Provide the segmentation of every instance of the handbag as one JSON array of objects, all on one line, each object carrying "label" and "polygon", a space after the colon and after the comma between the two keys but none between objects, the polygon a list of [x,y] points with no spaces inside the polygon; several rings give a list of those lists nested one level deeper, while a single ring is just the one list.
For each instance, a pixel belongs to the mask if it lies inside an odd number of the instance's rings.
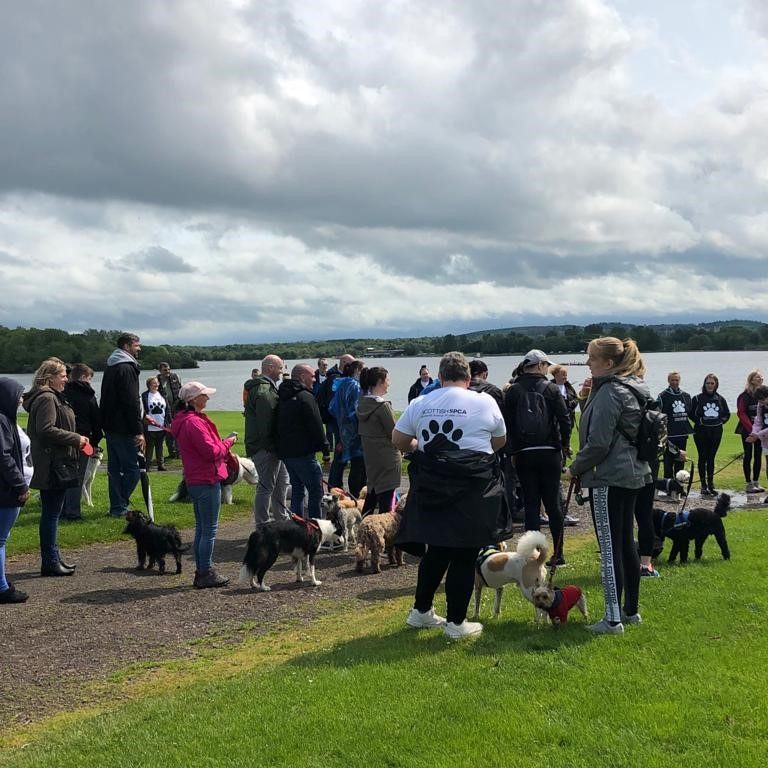
[{"label": "handbag", "polygon": [[56,458],[51,460],[50,469],[50,483],[53,489],[63,489],[74,488],[78,486],[80,482],[78,471],[78,462],[65,458]]}]

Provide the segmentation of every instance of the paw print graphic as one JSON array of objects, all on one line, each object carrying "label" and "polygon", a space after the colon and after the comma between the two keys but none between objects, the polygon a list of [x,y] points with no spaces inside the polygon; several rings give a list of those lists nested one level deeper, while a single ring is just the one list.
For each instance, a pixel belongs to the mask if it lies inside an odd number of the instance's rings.
[{"label": "paw print graphic", "polygon": [[681,400],[675,400],[672,406],[672,410],[674,414],[683,414],[686,412],[686,408],[685,403]]},{"label": "paw print graphic", "polygon": [[459,450],[460,446],[456,441],[460,440],[463,434],[462,430],[458,428],[454,430],[454,423],[450,418],[443,422],[442,426],[435,420],[429,420],[428,429],[423,429],[421,434],[424,442],[424,452],[432,452],[448,450]]},{"label": "paw print graphic", "polygon": [[711,402],[705,405],[702,412],[705,418],[712,418],[716,419],[719,418],[720,412],[719,406],[715,403]]}]

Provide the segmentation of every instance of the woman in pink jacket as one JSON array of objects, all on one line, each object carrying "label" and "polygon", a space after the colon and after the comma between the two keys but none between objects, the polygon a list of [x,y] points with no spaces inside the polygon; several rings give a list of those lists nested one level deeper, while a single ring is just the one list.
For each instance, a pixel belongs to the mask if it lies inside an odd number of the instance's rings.
[{"label": "woman in pink jacket", "polygon": [[183,409],[179,410],[173,420],[171,430],[180,452],[187,488],[193,502],[196,525],[194,548],[196,570],[193,584],[195,588],[223,587],[230,579],[219,576],[213,566],[213,552],[221,503],[221,481],[227,478],[226,458],[237,437],[235,433],[222,440],[214,423],[203,412],[210,397],[216,390],[194,381],[185,384],[180,388],[179,397],[184,403]]}]

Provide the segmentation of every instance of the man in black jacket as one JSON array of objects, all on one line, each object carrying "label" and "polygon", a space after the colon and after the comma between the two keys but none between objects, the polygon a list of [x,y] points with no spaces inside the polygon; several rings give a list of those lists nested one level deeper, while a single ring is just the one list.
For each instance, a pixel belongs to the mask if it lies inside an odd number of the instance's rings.
[{"label": "man in black jacket", "polygon": [[474,359],[469,362],[471,377],[469,389],[478,392],[484,392],[490,395],[497,403],[500,409],[503,407],[503,393],[500,388],[488,381],[488,369],[487,364],[483,361],[478,359]]},{"label": "man in black jacket", "polygon": [[124,517],[127,511],[131,495],[140,478],[138,455],[145,450],[139,393],[139,380],[140,366],[136,358],[141,349],[139,337],[133,334],[122,334],[117,341],[117,347],[109,356],[102,381],[100,409],[108,454],[108,484],[110,503],[109,515],[116,517]]},{"label": "man in black jacket", "polygon": [[[179,399],[179,394],[181,387],[181,382],[179,377],[176,373],[172,372],[168,362],[160,362],[158,366],[159,375],[158,373],[159,390],[167,402],[166,415],[167,426],[169,426],[172,419],[176,412],[176,406]],[[178,452],[176,444],[170,432],[166,432],[165,439],[165,443],[168,450],[169,458],[174,459],[178,458]]]},{"label": "man in black jacket", "polygon": [[308,493],[307,518],[320,518],[320,505],[323,492],[322,481],[322,469],[314,456],[317,451],[322,451],[325,463],[330,460],[330,451],[319,409],[312,392],[315,371],[307,364],[298,364],[292,369],[291,378],[282,382],[278,390],[278,401],[276,415],[276,432],[277,454],[288,470],[292,490],[291,509],[293,514],[304,516],[303,506],[305,489]]}]

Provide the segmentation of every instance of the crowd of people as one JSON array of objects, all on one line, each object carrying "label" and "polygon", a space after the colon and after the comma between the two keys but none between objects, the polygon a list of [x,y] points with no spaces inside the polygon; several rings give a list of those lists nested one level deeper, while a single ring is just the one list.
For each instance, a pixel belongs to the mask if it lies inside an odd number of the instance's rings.
[{"label": "crowd of people", "polygon": [[[657,476],[672,477],[683,464],[689,434],[695,439],[702,496],[714,495],[715,459],[730,412],[713,373],[706,374],[700,392],[692,396],[681,388],[680,373],[669,372],[668,387],[654,399],[643,381],[646,367],[634,342],[607,337],[589,342],[587,363],[591,373],[576,391],[565,366],[553,364],[543,350],[529,350],[503,387],[490,383],[487,363],[454,353],[444,355],[435,379],[425,364],[408,392],[408,408],[397,419],[388,398],[390,372],[343,354],[333,367],[321,358],[316,367],[301,363],[288,372],[281,357],[267,354],[243,386],[244,445],[259,475],[253,506],[254,525],[295,516],[320,517],[324,489],[346,487],[353,499],[367,486],[363,514],[391,512],[400,486],[403,456],[408,456],[410,486],[399,542],[403,549],[421,556],[414,605],[406,623],[415,627],[441,626],[451,638],[477,634],[483,627],[466,619],[478,549],[508,536],[515,517],[530,531],[548,523],[554,544],[549,566],[565,566],[564,527],[575,520],[564,517],[563,478],[579,484],[588,495],[600,549],[606,615],[589,629],[602,634],[620,633],[626,623],[639,623],[639,587],[642,576],[658,576],[651,562],[653,538],[651,515]],[[0,377],[0,602],[22,602],[28,597],[5,579],[5,543],[31,488],[41,492],[40,544],[42,576],[71,576],[77,567],[63,559],[56,542],[59,519],[81,519],[80,488],[89,456],[104,438],[108,454],[109,515],[124,517],[143,468],[165,471],[165,458],[180,458],[195,517],[195,588],[221,587],[229,581],[215,569],[213,556],[224,481],[236,434],[222,438],[204,410],[216,390],[196,381],[185,383],[163,362],[140,394],[139,337],[124,333],[106,362],[99,402],[91,385],[93,370],[81,363],[68,368],[56,357],[42,362],[28,393],[14,380]],[[762,456],[768,449],[768,390],[759,371],[752,371],[736,404],[747,492],[758,491]],[[660,462],[639,460],[634,443],[644,403],[652,403],[667,416],[668,442]],[[445,576],[448,616],[434,614],[433,597]],[[27,432],[31,463],[25,456],[26,435],[15,423],[20,402],[29,413]],[[571,455],[572,431],[578,430],[578,451]]]}]

